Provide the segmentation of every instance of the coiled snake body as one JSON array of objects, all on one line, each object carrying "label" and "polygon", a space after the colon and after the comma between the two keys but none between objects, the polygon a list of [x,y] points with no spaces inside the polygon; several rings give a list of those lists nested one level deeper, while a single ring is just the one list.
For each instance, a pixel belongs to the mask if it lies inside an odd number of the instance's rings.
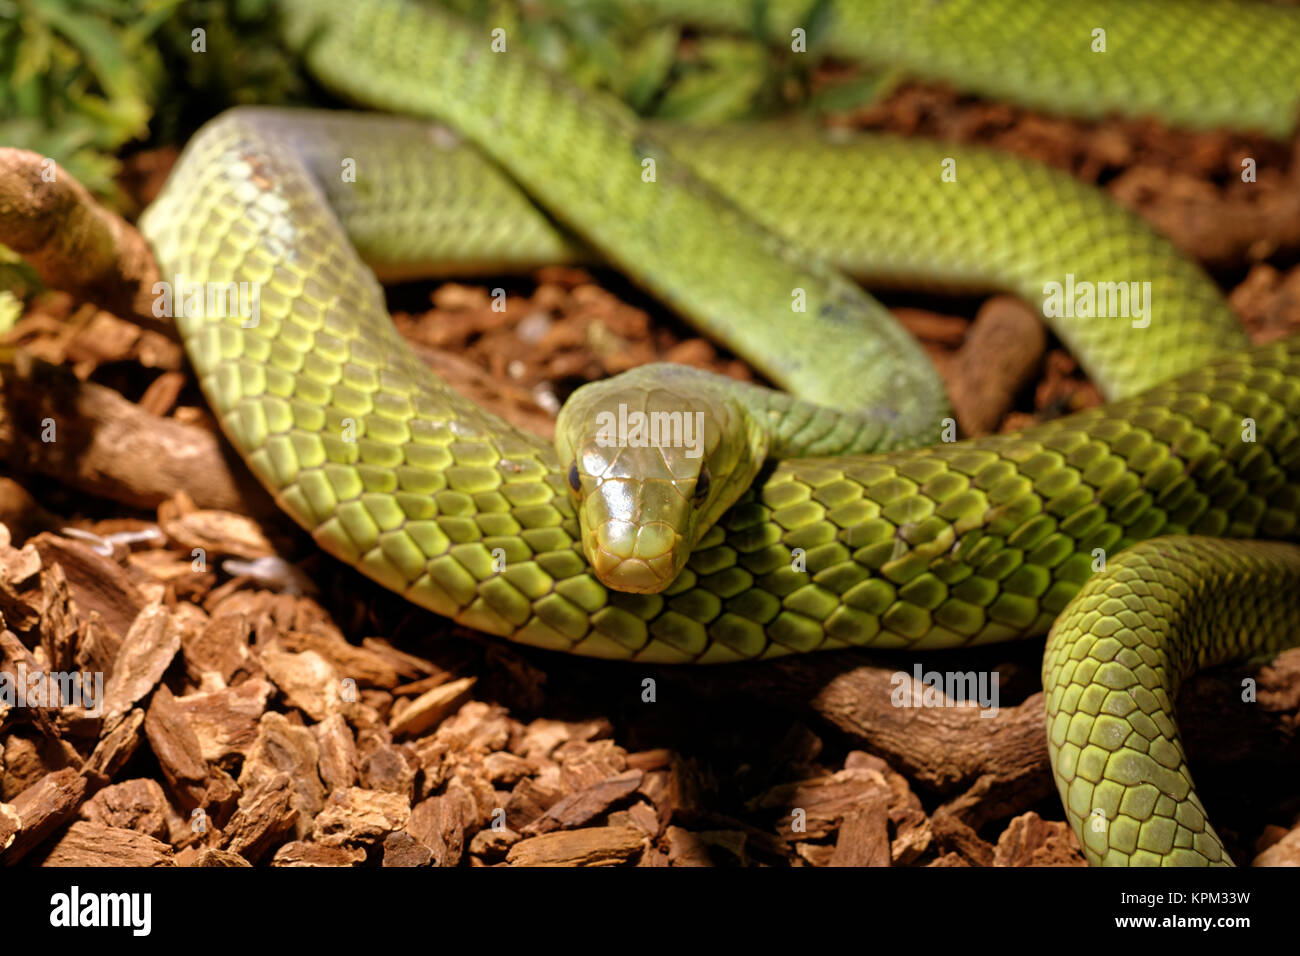
[{"label": "coiled snake body", "polygon": [[[1178,679],[1197,667],[1295,640],[1297,556],[1285,545],[1168,537],[1295,538],[1300,489],[1300,338],[1249,350],[1212,284],[1134,217],[1062,175],[988,152],[878,138],[832,144],[768,132],[647,132],[617,105],[573,89],[516,53],[494,54],[486,32],[399,0],[365,2],[285,4],[289,37],[321,78],[352,99],[448,121],[459,135],[414,119],[240,109],[214,120],[191,142],[142,226],[168,279],[216,286],[245,282],[258,288],[257,318],[177,307],[177,321],[201,383],[229,438],[281,504],[329,552],[412,601],[493,635],[564,652],[651,662],[726,662],[838,647],[933,648],[1021,639],[1056,628],[1045,659],[1050,744],[1066,809],[1094,863],[1228,863],[1195,795],[1171,714]],[[607,259],[808,400],[841,407],[841,414],[783,397],[754,399],[780,432],[783,450],[819,453],[775,462],[711,525],[703,521],[689,559],[665,590],[632,594],[605,588],[584,557],[568,460],[447,388],[403,344],[386,313],[381,287],[352,244],[384,275],[525,268],[550,260]],[[1144,328],[1125,318],[1072,319],[1056,329],[1115,403],[1011,435],[940,444],[943,392],[918,347],[824,257],[860,274],[1009,289],[1037,301],[1045,282],[1071,272],[1098,282],[1151,281],[1151,314]],[[865,373],[825,375],[826,354],[856,354]],[[934,443],[930,448],[831,455],[841,436],[854,451]],[[938,178],[945,157],[957,161],[957,183]],[[796,287],[809,303],[804,315],[790,310]],[[775,329],[770,350],[749,343]],[[815,345],[810,322],[830,337]]]}]

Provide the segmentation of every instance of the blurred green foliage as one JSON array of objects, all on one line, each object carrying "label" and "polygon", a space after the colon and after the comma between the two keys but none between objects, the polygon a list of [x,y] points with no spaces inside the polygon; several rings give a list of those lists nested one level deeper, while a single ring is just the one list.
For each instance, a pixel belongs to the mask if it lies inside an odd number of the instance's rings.
[{"label": "blurred green foliage", "polygon": [[[519,36],[537,58],[588,87],[603,89],[628,103],[642,115],[677,121],[710,124],[767,117],[792,110],[811,113],[852,108],[875,97],[881,88],[877,79],[849,81],[813,95],[810,80],[820,60],[816,53],[830,25],[828,0],[807,0],[807,56],[791,52],[791,37],[773,32],[766,23],[764,0],[753,0],[748,28],[722,36],[696,32],[664,19],[664,4],[652,0],[442,0],[442,4],[489,27],[503,27],[509,36]],[[706,10],[710,0],[697,0],[696,8]],[[681,4],[668,3],[668,11]]]},{"label": "blurred green foliage", "polygon": [[[231,105],[309,103],[326,100],[279,45],[274,0],[0,0],[0,144],[22,146],[53,158],[110,203],[121,198],[113,182],[124,147],[182,143],[200,123]],[[536,57],[587,86],[611,92],[648,116],[712,123],[829,106],[844,108],[875,94],[870,82],[834,88],[832,97],[809,97],[809,80],[817,57],[790,54],[789,38],[764,35],[761,0],[756,0],[752,29],[729,35],[698,34],[661,20],[640,3],[605,0],[442,0],[442,4],[486,25],[505,28],[509,42],[522,42]],[[817,18],[811,18],[809,49],[816,52]]]},{"label": "blurred green foliage", "polygon": [[272,0],[0,0],[0,143],[27,148],[53,158],[96,193],[111,200],[119,197],[113,181],[122,147],[135,142],[175,142],[212,113],[239,102],[286,103],[300,99],[307,85],[277,47]]}]

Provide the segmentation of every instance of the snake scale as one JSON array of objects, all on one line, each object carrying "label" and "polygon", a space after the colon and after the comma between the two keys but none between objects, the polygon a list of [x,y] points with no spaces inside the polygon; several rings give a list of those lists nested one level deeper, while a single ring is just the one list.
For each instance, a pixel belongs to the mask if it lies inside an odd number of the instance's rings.
[{"label": "snake scale", "polygon": [[[238,108],[211,122],[192,140],[142,225],[166,277],[209,285],[248,282],[259,289],[258,319],[177,308],[176,320],[205,393],[230,440],[281,505],[327,551],[413,602],[493,635],[564,652],[657,663],[717,663],[844,647],[927,649],[1007,641],[1052,632],[1044,664],[1050,747],[1064,804],[1092,863],[1231,863],[1194,793],[1172,715],[1178,679],[1201,666],[1295,642],[1297,556],[1290,546],[1219,539],[1294,539],[1300,490],[1300,337],[1250,349],[1212,283],[1135,217],[1065,176],[989,151],[884,138],[830,139],[763,129],[694,132],[644,127],[619,106],[535,67],[522,52],[494,53],[486,30],[405,0],[284,4],[286,35],[321,81],[356,102],[444,121],[456,132],[415,119]],[[569,473],[550,443],[518,431],[448,388],[406,348],[392,326],[376,276],[516,271],[549,262],[608,261],[808,400],[868,411],[850,453],[778,459],[700,536],[676,580],[657,594],[607,589],[585,560]],[[940,443],[943,392],[917,345],[831,264],[863,277],[962,288],[1004,288],[1040,302],[1044,282],[1071,272],[1100,281],[1152,281],[1150,322],[1135,329],[1127,318],[1061,320],[1055,328],[1113,403],[1009,435]],[[1299,34],[1294,17],[1279,18],[1262,49],[1257,88],[1225,94],[1244,125],[1283,130],[1296,100],[1268,59]],[[1196,98],[1207,74],[1169,91],[1119,58],[1110,85],[1143,110],[1213,124],[1224,116]],[[897,4],[842,5],[851,12],[888,10],[933,62],[962,73],[953,44],[941,45]],[[1111,8],[1121,37],[1170,12],[1158,2]],[[816,450],[826,422],[810,411],[790,428]],[[1010,17],[1054,5],[981,3],[979,17]],[[826,354],[854,355],[865,373],[826,375]],[[778,331],[776,352],[746,348],[768,326]],[[812,307],[792,318],[791,289],[799,287]],[[1195,47],[1199,30],[1179,30],[1180,55]],[[956,159],[957,182],[939,179],[943,159]],[[957,15],[968,4],[928,5]]]}]

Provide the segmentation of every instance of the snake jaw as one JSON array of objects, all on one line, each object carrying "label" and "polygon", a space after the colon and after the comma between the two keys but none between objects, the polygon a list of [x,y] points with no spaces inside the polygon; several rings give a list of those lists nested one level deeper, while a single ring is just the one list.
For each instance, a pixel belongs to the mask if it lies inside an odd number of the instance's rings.
[{"label": "snake jaw", "polygon": [[[606,586],[615,590],[633,593],[656,593],[665,589],[679,574],[688,553],[682,536],[665,523],[659,522],[634,527],[625,522],[607,522],[591,529],[586,537],[586,551],[595,574]],[[631,553],[620,553],[622,544],[631,540]]]},{"label": "snake jaw", "polygon": [[694,504],[687,483],[664,478],[609,476],[593,478],[587,474],[583,483],[589,487],[580,505],[583,548],[595,574],[608,588],[633,593],[656,593],[667,588],[682,570],[694,541]]}]

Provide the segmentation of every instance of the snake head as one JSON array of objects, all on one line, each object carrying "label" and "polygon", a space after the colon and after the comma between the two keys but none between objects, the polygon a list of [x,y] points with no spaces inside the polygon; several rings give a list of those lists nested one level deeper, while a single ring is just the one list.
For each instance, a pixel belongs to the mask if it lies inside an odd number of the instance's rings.
[{"label": "snake head", "polygon": [[556,445],[567,486],[576,499],[583,550],[596,576],[610,589],[638,593],[662,592],[678,576],[698,541],[753,480],[766,454],[766,434],[750,426],[746,408],[729,393],[725,379],[681,366],[656,363],[577,389],[562,408],[556,427]]}]

